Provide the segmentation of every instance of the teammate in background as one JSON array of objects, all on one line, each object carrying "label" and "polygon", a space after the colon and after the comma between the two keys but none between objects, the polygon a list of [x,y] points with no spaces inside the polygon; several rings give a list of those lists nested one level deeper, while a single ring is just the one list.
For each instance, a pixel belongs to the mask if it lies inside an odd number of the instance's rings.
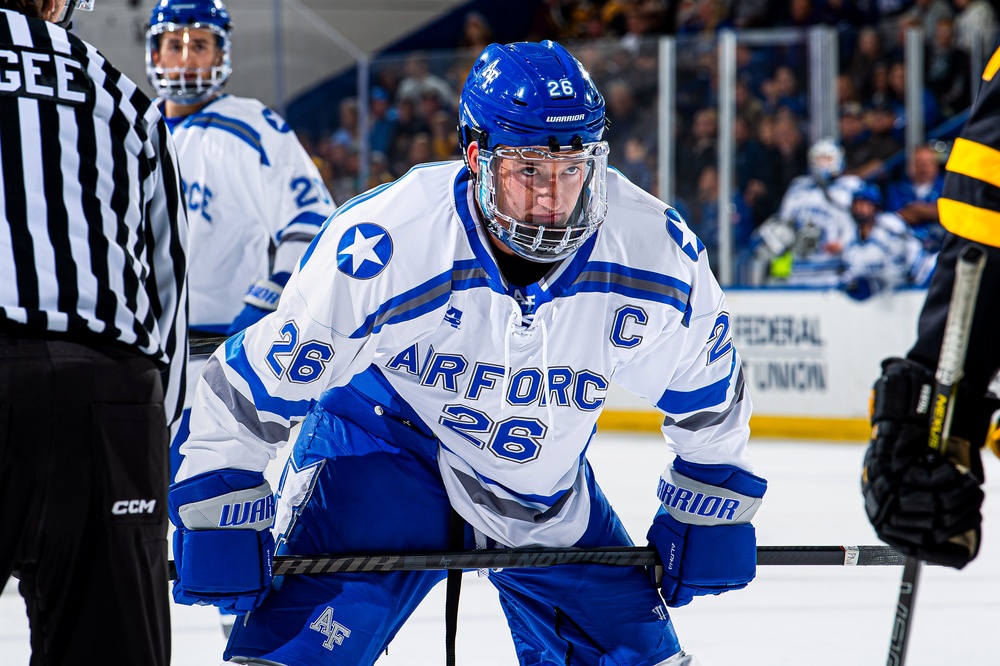
[{"label": "teammate in background", "polygon": [[925,286],[933,271],[936,256],[926,252],[922,244],[898,214],[881,210],[883,199],[880,191],[875,184],[864,184],[854,195],[851,207],[851,214],[857,225],[856,236],[847,243],[842,252],[843,270],[841,277],[841,287],[852,298],[863,300],[878,292],[908,284]]},{"label": "teammate in background", "polygon": [[589,565],[491,572],[522,664],[559,663],[697,664],[682,651],[666,608],[746,586],[756,574],[755,532],[750,522],[767,484],[752,473],[747,451],[751,407],[725,301],[699,241],[673,209],[607,168],[604,101],[586,70],[561,45],[549,41],[488,46],[476,61],[461,93],[460,143],[466,160],[418,166],[398,180],[358,197],[338,211],[294,271],[276,311],[231,340],[210,359],[198,386],[185,458],[170,494],[179,577],[173,594],[180,603],[207,603],[249,614],[235,626],[224,657],[242,664],[372,664],[419,602],[446,573],[435,571],[285,577],[271,585],[273,502],[262,472],[293,424],[307,416],[277,492],[276,552],[296,554],[490,547],[631,545],[631,540],[600,488],[585,456],[611,381],[647,398],[665,413],[663,434],[676,457],[661,476],[648,539],[662,553],[664,571]]},{"label": "teammate in background", "polygon": [[843,266],[840,255],[846,243],[855,236],[856,226],[849,212],[853,195],[864,183],[858,176],[843,175],[844,157],[842,148],[830,139],[823,139],[811,146],[808,152],[809,174],[795,178],[789,186],[776,215],[766,220],[756,232],[757,259],[765,263],[769,281],[785,284],[819,287],[838,287]]},{"label": "teammate in background", "polygon": [[[177,148],[191,232],[190,287],[190,324],[192,341],[207,336],[236,333],[274,309],[293,266],[335,207],[316,167],[282,117],[258,101],[220,92],[231,74],[231,20],[225,4],[218,0],[160,0],[151,13],[146,43],[146,74],[158,96]],[[194,386],[207,358],[191,358],[185,410],[171,441],[171,480],[180,464],[179,446],[186,438]]]},{"label": "teammate in background", "polygon": [[0,589],[13,574],[26,604],[30,628],[31,664],[103,663],[166,666],[170,661],[170,612],[167,560],[168,426],[180,415],[187,355],[186,224],[174,151],[166,125],[152,101],[90,45],[66,31],[75,9],[93,9],[93,0],[0,0],[0,329]]},{"label": "teammate in background", "polygon": [[[960,138],[955,140],[946,168],[945,186],[938,203],[941,223],[948,231],[919,321],[917,340],[905,358],[884,359],[881,378],[875,383],[872,414],[873,436],[865,455],[862,486],[867,514],[879,537],[903,553],[928,561],[961,568],[976,557],[980,545],[983,468],[978,449],[988,437],[989,418],[1000,404],[993,385],[1000,363],[1000,345],[996,345],[1000,321],[1000,227],[997,214],[996,175],[1000,170],[1000,136],[996,120],[1000,109],[1000,81],[996,78],[1000,57],[1000,50],[989,60],[980,89]],[[949,442],[944,456],[928,447],[929,421],[927,399],[931,393],[955,276],[956,261],[961,252],[973,242],[985,247],[987,258],[975,308],[962,379],[955,402]],[[998,433],[994,429],[989,435],[995,452]]]}]

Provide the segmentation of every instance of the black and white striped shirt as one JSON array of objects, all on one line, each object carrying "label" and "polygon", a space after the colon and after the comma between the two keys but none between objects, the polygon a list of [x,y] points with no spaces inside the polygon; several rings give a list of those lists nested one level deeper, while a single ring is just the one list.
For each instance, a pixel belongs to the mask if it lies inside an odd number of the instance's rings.
[{"label": "black and white striped shirt", "polygon": [[123,344],[170,368],[165,375],[165,407],[169,422],[179,415],[187,353],[187,304],[186,281],[187,226],[173,146],[159,111],[134,83],[112,66],[95,48],[56,25],[0,9],[0,215],[6,224],[0,224],[0,325],[37,334],[49,332],[79,342]]}]

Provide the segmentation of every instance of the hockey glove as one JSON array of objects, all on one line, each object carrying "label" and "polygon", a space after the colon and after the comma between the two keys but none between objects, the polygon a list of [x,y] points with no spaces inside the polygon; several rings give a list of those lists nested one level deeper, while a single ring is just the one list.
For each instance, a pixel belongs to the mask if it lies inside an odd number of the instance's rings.
[{"label": "hockey glove", "polygon": [[290,277],[290,272],[280,272],[272,275],[266,279],[257,281],[248,290],[244,296],[243,300],[245,304],[244,308],[231,324],[226,334],[232,336],[258,321],[268,314],[276,309],[281,294]]},{"label": "hockey glove", "polygon": [[695,596],[717,594],[745,587],[756,575],[756,540],[754,528],[750,522],[760,503],[766,488],[766,480],[733,466],[695,464],[677,458],[661,477],[658,492],[662,504],[647,535],[648,541],[657,549],[662,565],[651,569],[651,577],[660,588],[666,605],[673,607],[685,606]]},{"label": "hockey glove", "polygon": [[177,575],[173,590],[175,602],[187,605],[213,605],[232,614],[246,613],[257,607],[268,593],[272,579],[272,564],[274,544],[270,529],[274,518],[274,495],[261,473],[231,469],[225,469],[196,476],[173,485],[168,493],[170,519],[176,527],[173,541]]},{"label": "hockey glove", "polygon": [[928,447],[929,409],[934,383],[933,373],[923,365],[902,358],[889,358],[882,362],[882,376],[874,386],[872,405],[872,438],[865,454],[862,484],[866,513],[879,538],[906,555],[960,569],[977,556],[981,534],[982,481],[973,470],[982,470],[978,449],[972,450],[966,440],[949,437],[945,456]]}]

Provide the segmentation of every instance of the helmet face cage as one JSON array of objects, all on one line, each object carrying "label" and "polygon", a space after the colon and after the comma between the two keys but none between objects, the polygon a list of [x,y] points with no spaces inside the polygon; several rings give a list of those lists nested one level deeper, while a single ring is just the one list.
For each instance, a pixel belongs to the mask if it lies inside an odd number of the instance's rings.
[{"label": "helmet face cage", "polygon": [[[212,97],[222,88],[232,73],[231,62],[231,25],[228,14],[220,3],[204,2],[194,8],[190,15],[185,15],[186,6],[180,6],[176,11],[166,2],[161,2],[154,10],[146,37],[146,71],[148,79],[159,97],[183,105],[196,104]],[[165,33],[182,31],[186,29],[203,29],[211,31],[215,35],[221,58],[214,66],[204,68],[172,67],[168,68],[154,63],[153,54],[159,51],[161,38]]]},{"label": "helmet face cage", "polygon": [[842,174],[845,166],[843,151],[833,140],[825,139],[817,142],[809,149],[808,156],[809,169],[811,174],[820,181],[827,182]]},{"label": "helmet face cage", "polygon": [[490,233],[516,254],[533,261],[554,262],[571,255],[600,227],[607,213],[606,183],[608,143],[601,141],[585,145],[581,151],[570,147],[554,152],[541,148],[522,148],[500,147],[493,150],[479,150],[477,161],[476,197]]}]

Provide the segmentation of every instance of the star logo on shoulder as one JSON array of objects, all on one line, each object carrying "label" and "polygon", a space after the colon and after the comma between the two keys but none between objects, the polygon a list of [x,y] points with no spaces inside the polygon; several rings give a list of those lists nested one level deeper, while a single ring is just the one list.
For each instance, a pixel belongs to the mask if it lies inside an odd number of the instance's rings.
[{"label": "star logo on shoulder", "polygon": [[370,279],[381,273],[389,262],[393,252],[393,243],[387,231],[378,225],[371,223],[361,223],[347,230],[341,238],[338,247],[338,269],[348,275],[360,279]]}]

